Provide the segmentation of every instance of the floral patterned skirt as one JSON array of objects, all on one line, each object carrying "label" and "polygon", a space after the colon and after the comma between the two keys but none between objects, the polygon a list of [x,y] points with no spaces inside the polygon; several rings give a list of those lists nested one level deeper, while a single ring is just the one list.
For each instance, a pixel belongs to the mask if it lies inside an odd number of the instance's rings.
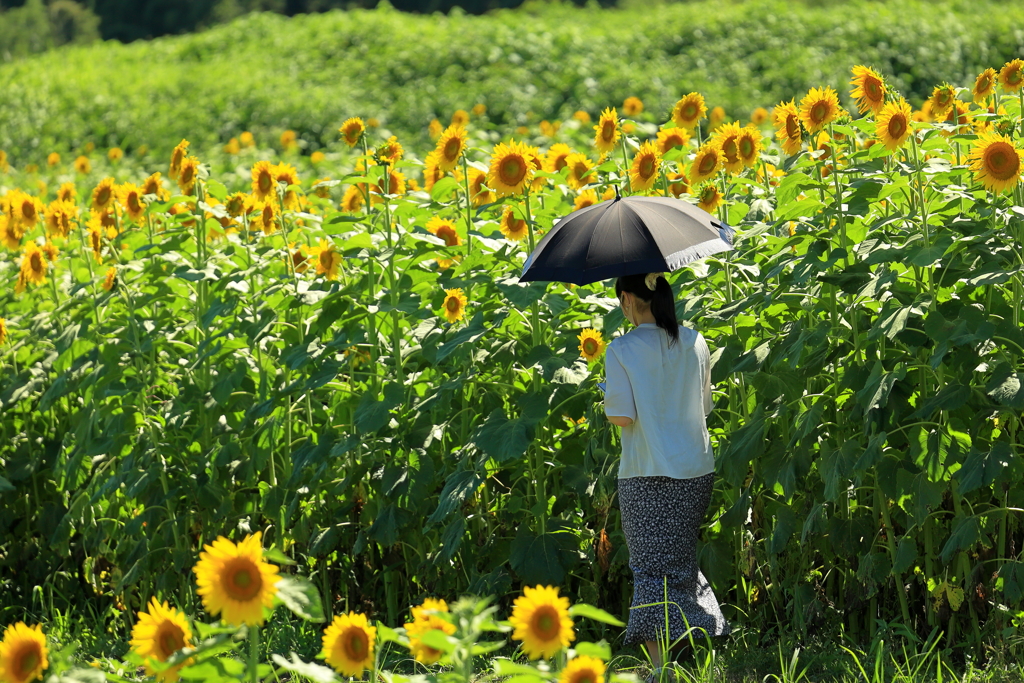
[{"label": "floral patterned skirt", "polygon": [[714,472],[688,480],[660,476],[618,479],[618,493],[622,524],[629,552],[629,564],[634,576],[634,592],[624,642],[627,646],[650,640],[657,641],[663,638],[667,619],[670,642],[684,635],[688,628],[694,628],[694,639],[707,636],[725,635],[731,632],[712,590],[696,561],[697,539],[710,501],[714,480]]}]

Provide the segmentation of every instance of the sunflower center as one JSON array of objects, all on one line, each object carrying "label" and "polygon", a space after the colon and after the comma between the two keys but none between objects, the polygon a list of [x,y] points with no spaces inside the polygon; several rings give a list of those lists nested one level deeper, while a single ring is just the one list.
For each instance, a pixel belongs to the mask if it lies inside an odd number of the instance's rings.
[{"label": "sunflower center", "polygon": [[182,182],[186,184],[192,180],[194,172],[193,166],[187,166],[182,169],[181,176]]},{"label": "sunflower center", "polygon": [[737,160],[738,150],[735,138],[729,138],[722,144],[722,150],[729,162],[734,164]]},{"label": "sunflower center", "polygon": [[273,221],[273,209],[269,204],[263,208],[262,213],[262,219],[265,225],[270,225]]},{"label": "sunflower center", "polygon": [[692,102],[686,102],[681,109],[681,115],[684,120],[691,120],[697,117],[697,107],[696,103]]},{"label": "sunflower center", "polygon": [[133,192],[128,196],[127,202],[129,210],[133,212],[137,212],[141,210],[141,206],[140,204],[138,195]]},{"label": "sunflower center", "polygon": [[711,173],[714,169],[716,165],[716,157],[712,154],[708,154],[700,159],[700,163],[698,165],[698,169],[701,175],[706,175]]},{"label": "sunflower center", "polygon": [[158,636],[157,640],[160,650],[159,657],[160,661],[164,661],[177,651],[185,647],[184,639],[184,635],[180,627],[169,623],[165,623]]},{"label": "sunflower center", "polygon": [[738,142],[738,146],[740,155],[746,158],[748,158],[752,156],[754,152],[754,147],[753,140],[748,137],[743,137]]},{"label": "sunflower center", "polygon": [[586,338],[583,343],[583,348],[584,352],[588,355],[596,355],[598,349],[598,345],[597,341],[593,338]]},{"label": "sunflower center", "polygon": [[800,132],[797,120],[795,116],[789,115],[786,120],[786,134],[789,139],[798,139],[800,136]]},{"label": "sunflower center", "polygon": [[711,203],[715,198],[717,194],[716,188],[712,186],[708,186],[703,190],[701,197],[701,201],[706,204]]},{"label": "sunflower center", "polygon": [[225,574],[225,591],[231,599],[244,602],[252,600],[262,591],[263,581],[258,568],[249,558],[236,558],[227,568]]},{"label": "sunflower center", "polygon": [[450,226],[446,225],[442,225],[437,230],[437,236],[441,238],[445,241],[446,246],[453,246],[457,245],[458,237],[454,229]]},{"label": "sunflower center", "polygon": [[1021,83],[1024,79],[1024,71],[1019,69],[1015,69],[1008,74],[1006,80],[1011,85],[1016,85]]},{"label": "sunflower center", "polygon": [[538,608],[534,614],[531,625],[533,631],[541,640],[550,641],[558,637],[560,632],[560,621],[559,616],[553,607],[546,605]]},{"label": "sunflower center", "polygon": [[258,179],[258,187],[262,193],[267,193],[272,189],[273,180],[269,173],[261,173]]},{"label": "sunflower center", "polygon": [[344,638],[344,647],[348,659],[355,661],[362,661],[366,657],[368,650],[368,639],[366,633],[360,628],[350,628]]},{"label": "sunflower center", "polygon": [[451,138],[446,144],[444,148],[444,154],[447,159],[451,160],[457,157],[461,149],[461,141],[457,138]]},{"label": "sunflower center", "polygon": [[880,101],[883,95],[880,82],[872,78],[865,81],[864,90],[869,99],[873,101]]},{"label": "sunflower center", "polygon": [[589,669],[584,669],[586,670],[579,671],[573,679],[573,683],[595,683],[596,678],[593,671]]},{"label": "sunflower center", "polygon": [[325,250],[320,253],[319,258],[320,263],[322,267],[326,270],[330,270],[333,264],[333,252],[329,250]]},{"label": "sunflower center", "polygon": [[899,115],[889,119],[889,125],[885,127],[889,132],[889,136],[897,139],[904,136],[903,135],[906,131],[906,117]]},{"label": "sunflower center", "polygon": [[648,155],[641,159],[639,166],[639,175],[645,179],[650,178],[655,173],[655,160],[653,156]]},{"label": "sunflower center", "polygon": [[1004,142],[996,142],[991,145],[985,154],[985,164],[987,172],[998,180],[1008,180],[1018,172],[1020,164],[1018,156],[1010,145]]},{"label": "sunflower center", "polygon": [[461,303],[457,297],[449,296],[445,304],[448,311],[454,313],[458,312],[461,307]]},{"label": "sunflower center", "polygon": [[602,126],[601,136],[604,141],[610,141],[614,138],[615,132],[615,123],[609,120],[604,122]]},{"label": "sunflower center", "polygon": [[826,102],[819,101],[813,105],[810,111],[810,117],[813,122],[818,123],[824,121],[828,111],[828,106]]},{"label": "sunflower center", "polygon": [[40,663],[41,659],[38,647],[34,642],[31,646],[22,650],[17,657],[16,662],[16,668],[20,675],[27,678],[36,668]]},{"label": "sunflower center", "polygon": [[42,271],[44,269],[44,265],[43,258],[41,252],[32,252],[30,259],[30,267],[32,271],[37,273]]},{"label": "sunflower center", "polygon": [[500,169],[501,180],[507,185],[514,186],[521,182],[526,172],[526,167],[525,160],[521,157],[508,157],[501,162]]},{"label": "sunflower center", "polygon": [[555,171],[559,171],[567,165],[566,160],[566,155],[558,155],[554,160],[553,166]]},{"label": "sunflower center", "polygon": [[31,202],[25,202],[23,205],[23,215],[27,220],[31,221],[36,218],[36,214],[35,205]]}]

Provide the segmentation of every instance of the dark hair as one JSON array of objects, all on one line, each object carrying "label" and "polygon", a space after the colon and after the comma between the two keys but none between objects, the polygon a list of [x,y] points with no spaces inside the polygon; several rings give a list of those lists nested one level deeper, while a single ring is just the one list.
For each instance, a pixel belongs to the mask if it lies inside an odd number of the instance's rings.
[{"label": "dark hair", "polygon": [[616,279],[615,287],[616,295],[621,297],[622,292],[629,292],[649,304],[657,325],[666,331],[669,336],[669,345],[677,341],[679,336],[674,295],[670,284],[664,276],[657,276],[654,290],[649,289],[645,281],[648,274],[636,274],[634,275],[622,276]]}]

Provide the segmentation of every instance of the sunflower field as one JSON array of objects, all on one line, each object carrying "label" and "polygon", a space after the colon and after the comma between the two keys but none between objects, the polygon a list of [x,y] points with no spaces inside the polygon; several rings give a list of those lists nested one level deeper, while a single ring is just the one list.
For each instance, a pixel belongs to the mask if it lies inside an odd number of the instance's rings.
[{"label": "sunflower field", "polygon": [[[997,642],[1016,649],[1024,610],[1022,411],[1024,407],[1024,60],[1011,58],[964,82],[935,84],[919,109],[878,69],[854,65],[841,83],[822,83],[733,118],[698,92],[678,93],[663,111],[634,96],[532,126],[499,130],[482,102],[471,102],[409,143],[356,110],[317,151],[294,129],[268,140],[244,130],[204,149],[183,138],[166,157],[86,144],[18,164],[0,151],[0,559],[6,632],[0,651],[6,681],[26,683],[46,668],[46,638],[24,616],[89,601],[112,611],[131,632],[132,658],[160,679],[267,677],[282,671],[328,683],[333,669],[276,655],[274,668],[256,655],[266,611],[281,603],[300,617],[328,623],[322,657],[344,677],[375,671],[374,642],[397,643],[425,664],[443,661],[469,682],[474,658],[502,645],[485,634],[507,632],[538,665],[503,663],[496,674],[601,683],[631,598],[631,577],[615,499],[619,434],[604,419],[600,390],[604,345],[626,327],[607,282],[584,286],[518,282],[527,252],[570,211],[627,194],[667,195],[695,203],[737,228],[735,250],[672,273],[680,319],[702,331],[712,349],[715,408],[709,419],[718,475],[699,561],[731,621],[754,632],[806,636],[840,627],[857,643],[896,636],[920,643],[940,633],[944,645],[982,656]],[[573,616],[581,617],[581,640],[570,652]]]}]

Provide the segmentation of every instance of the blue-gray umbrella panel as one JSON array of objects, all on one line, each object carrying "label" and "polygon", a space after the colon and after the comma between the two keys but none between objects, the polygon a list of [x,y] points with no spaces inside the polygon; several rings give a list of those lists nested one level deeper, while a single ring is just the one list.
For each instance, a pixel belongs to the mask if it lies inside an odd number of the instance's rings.
[{"label": "blue-gray umbrella panel", "polygon": [[673,271],[697,259],[732,249],[733,229],[701,209],[685,201],[664,197],[617,197],[613,200],[599,203],[573,212],[556,223],[529,256],[524,266],[520,281],[558,281],[582,285],[609,278],[640,273]]}]

